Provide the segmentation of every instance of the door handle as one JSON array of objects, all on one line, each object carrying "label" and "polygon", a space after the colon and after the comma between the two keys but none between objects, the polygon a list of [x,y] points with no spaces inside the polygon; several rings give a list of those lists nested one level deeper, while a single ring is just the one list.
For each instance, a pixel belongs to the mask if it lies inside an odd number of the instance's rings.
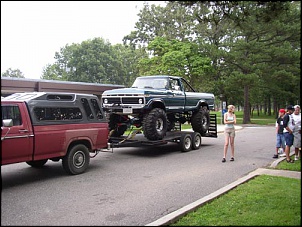
[{"label": "door handle", "polygon": [[19,132],[25,133],[23,132],[28,132],[28,130],[26,129],[20,129]]}]

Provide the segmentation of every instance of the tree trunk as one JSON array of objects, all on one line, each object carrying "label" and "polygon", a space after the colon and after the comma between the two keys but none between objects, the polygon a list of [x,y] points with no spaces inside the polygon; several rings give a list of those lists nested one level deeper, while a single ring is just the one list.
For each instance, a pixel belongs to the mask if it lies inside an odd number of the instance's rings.
[{"label": "tree trunk", "polygon": [[249,96],[249,87],[250,86],[246,85],[244,87],[244,109],[243,120],[243,124],[247,124],[251,123],[250,118],[250,113]]}]

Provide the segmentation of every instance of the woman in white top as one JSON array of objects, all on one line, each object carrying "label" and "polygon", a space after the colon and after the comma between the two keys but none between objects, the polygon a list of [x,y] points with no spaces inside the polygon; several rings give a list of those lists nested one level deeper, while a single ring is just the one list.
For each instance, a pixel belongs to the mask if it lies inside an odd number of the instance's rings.
[{"label": "woman in white top", "polygon": [[234,114],[235,108],[235,106],[233,105],[228,105],[228,110],[224,115],[225,133],[224,131],[225,136],[224,153],[223,157],[222,162],[226,162],[226,157],[228,149],[228,146],[230,143],[231,147],[231,157],[230,161],[234,161],[234,147],[235,129],[236,119],[236,115]]}]

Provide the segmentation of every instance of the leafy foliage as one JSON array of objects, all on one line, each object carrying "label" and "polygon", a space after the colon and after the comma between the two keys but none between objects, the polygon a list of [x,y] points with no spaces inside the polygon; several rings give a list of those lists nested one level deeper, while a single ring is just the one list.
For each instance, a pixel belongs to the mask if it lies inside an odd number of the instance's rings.
[{"label": "leafy foliage", "polygon": [[2,77],[6,77],[19,78],[25,78],[23,73],[18,69],[14,69],[10,68],[8,69],[3,73],[1,75]]},{"label": "leafy foliage", "polygon": [[42,78],[99,83],[122,84],[129,87],[137,76],[156,74],[167,74],[184,77],[199,91],[205,91],[212,92],[223,101],[244,107],[243,124],[251,121],[250,115],[255,108],[258,112],[263,111],[270,116],[272,108],[276,114],[280,107],[300,102],[300,52],[301,22],[300,2],[220,1],[168,1],[165,7],[146,3],[138,15],[139,18],[134,31],[124,37],[123,44],[113,46],[101,38],[84,41],[80,44],[67,45],[55,54],[56,63],[52,65],[47,65],[43,72]]},{"label": "leafy foliage", "polygon": [[55,79],[71,81],[96,83],[111,84],[122,84],[129,86],[133,81],[135,77],[133,79],[133,74],[137,74],[136,62],[140,58],[146,56],[146,53],[139,50],[135,50],[129,47],[121,45],[112,46],[109,42],[105,42],[103,38],[94,38],[96,39],[83,41],[81,44],[77,44],[67,45],[58,52],[56,52],[55,57],[56,61],[54,65],[48,65],[44,71],[42,77],[44,79]]},{"label": "leafy foliage", "polygon": [[203,88],[203,90],[207,90],[209,88],[208,83],[209,80],[207,76],[207,73],[212,70],[211,62],[208,57],[203,57],[201,52],[200,52],[197,44],[192,42],[183,42],[176,40],[170,40],[170,41],[163,37],[157,37],[152,41],[150,42],[147,48],[151,57],[141,59],[140,64],[140,73],[143,75],[169,74],[168,75],[184,77],[186,79],[192,84],[193,84],[198,88]]},{"label": "leafy foliage", "polygon": [[[190,73],[194,71],[184,67],[190,67],[187,63],[189,59],[186,55],[186,49],[175,50],[165,43],[177,40],[183,43],[189,42],[192,46],[196,43],[199,55],[211,59],[211,70],[205,71],[207,75],[203,75],[202,83],[197,83],[201,88],[210,86],[216,96],[222,96],[226,102],[244,106],[244,123],[249,123],[252,108],[263,108],[270,114],[271,106],[273,102],[275,113],[280,106],[285,107],[286,103],[294,103],[300,100],[300,36],[301,26],[299,2],[284,2],[232,1],[207,2],[195,1],[191,2],[185,1],[169,1],[166,7],[158,7],[146,5],[142,11],[135,31],[129,36],[124,36],[124,42],[128,41],[132,44],[141,45],[148,44],[148,51],[152,50],[150,59],[140,63],[142,72],[156,73],[167,72],[184,76],[194,80],[195,75]],[[206,85],[205,78],[212,81]],[[282,76],[281,81],[274,78]],[[200,65],[203,61],[196,61]],[[198,66],[203,69],[202,65]]]}]

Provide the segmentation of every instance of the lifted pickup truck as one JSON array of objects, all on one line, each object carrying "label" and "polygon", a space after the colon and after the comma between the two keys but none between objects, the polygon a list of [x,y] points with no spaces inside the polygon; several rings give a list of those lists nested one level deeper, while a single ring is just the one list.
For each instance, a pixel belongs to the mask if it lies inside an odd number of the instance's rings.
[{"label": "lifted pickup truck", "polygon": [[[112,148],[125,147],[131,147],[154,146],[158,146],[166,144],[170,142],[178,144],[179,148],[182,152],[186,152],[192,150],[196,150],[200,148],[202,141],[202,137],[200,133],[189,130],[190,131],[184,130],[183,131],[176,129],[167,132],[164,138],[159,140],[150,140],[145,137],[141,134],[141,129],[135,129],[134,130],[132,126],[128,135],[119,136],[119,137],[110,136],[108,142],[108,149]],[[216,114],[210,114],[210,124],[208,132],[203,137],[210,137],[217,138],[217,121]]]},{"label": "lifted pickup truck", "polygon": [[187,122],[192,125],[193,131],[198,132],[202,137],[212,136],[210,124],[210,116],[209,112],[214,109],[214,102],[215,96],[211,93],[204,93],[196,92],[193,88],[184,78],[165,75],[158,75],[154,76],[144,76],[136,78],[131,88],[125,88],[109,90],[105,91],[102,95],[102,102],[103,108],[107,115],[109,122],[109,126],[110,134],[115,137],[122,136],[126,130],[132,126],[142,129],[145,137],[149,140],[154,141],[164,139],[167,133],[176,129],[179,131],[181,130],[181,125]]},{"label": "lifted pickup truck", "polygon": [[[17,93],[1,99],[2,122],[1,129],[1,165],[24,162],[33,167],[40,168],[49,160],[56,161],[62,160],[62,164],[67,173],[72,174],[81,174],[86,170],[89,164],[90,158],[95,156],[100,149],[107,148],[109,130],[108,129],[108,123],[101,108],[101,105],[97,96],[86,94],[62,93],[31,92],[29,93]],[[95,155],[90,157],[91,152]]]}]

